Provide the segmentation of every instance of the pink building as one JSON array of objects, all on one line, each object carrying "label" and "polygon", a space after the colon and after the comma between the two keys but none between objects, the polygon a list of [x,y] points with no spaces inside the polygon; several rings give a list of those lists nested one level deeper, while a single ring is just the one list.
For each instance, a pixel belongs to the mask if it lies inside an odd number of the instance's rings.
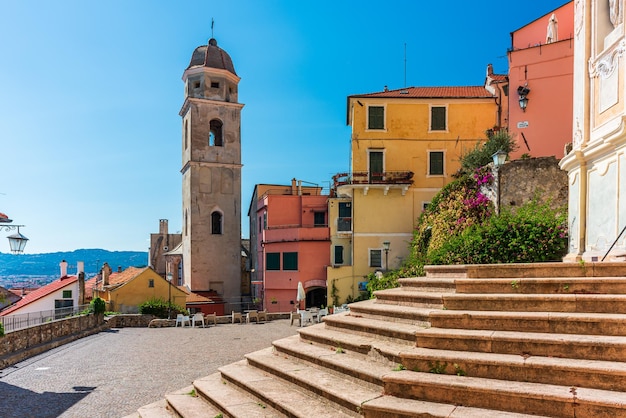
[{"label": "pink building", "polygon": [[511,33],[512,46],[508,54],[509,62],[509,130],[517,141],[520,149],[510,156],[514,159],[528,153],[531,157],[554,156],[558,159],[564,157],[564,146],[572,141],[573,90],[574,20],[574,1],[566,4]]},{"label": "pink building", "polygon": [[251,278],[254,298],[260,300],[259,304],[270,312],[287,312],[295,309],[298,304],[297,297],[298,282],[301,282],[306,292],[306,300],[300,303],[301,308],[326,305],[326,268],[330,263],[330,241],[328,223],[328,195],[322,194],[322,188],[317,186],[302,186],[302,182],[293,179],[291,186],[259,184],[255,187],[248,214],[250,221],[250,234]]}]

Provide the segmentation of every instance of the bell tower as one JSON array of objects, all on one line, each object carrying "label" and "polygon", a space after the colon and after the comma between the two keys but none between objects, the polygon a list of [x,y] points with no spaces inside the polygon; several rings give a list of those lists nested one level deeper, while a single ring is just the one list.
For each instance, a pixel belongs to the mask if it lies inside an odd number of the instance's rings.
[{"label": "bell tower", "polygon": [[223,311],[238,310],[241,294],[241,114],[243,104],[238,103],[238,84],[240,80],[236,73],[230,56],[217,45],[217,41],[212,38],[207,44],[196,48],[182,78],[185,86],[185,99],[179,114],[182,118],[182,177],[183,219],[182,226],[183,282],[195,292],[207,296],[216,291],[226,303]]}]

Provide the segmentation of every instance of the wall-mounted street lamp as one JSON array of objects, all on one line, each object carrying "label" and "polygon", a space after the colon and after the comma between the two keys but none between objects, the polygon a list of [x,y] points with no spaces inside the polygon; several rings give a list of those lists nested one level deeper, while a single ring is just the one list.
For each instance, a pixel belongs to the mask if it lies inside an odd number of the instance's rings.
[{"label": "wall-mounted street lamp", "polygon": [[527,85],[523,86],[519,86],[517,90],[519,97],[519,105],[523,112],[525,112],[528,103],[528,99],[527,95],[529,94],[530,90],[527,86]]},{"label": "wall-mounted street lamp", "polygon": [[27,242],[28,238],[21,234],[19,228],[22,227],[26,227],[23,225],[16,225],[10,224],[11,220],[8,220],[4,218],[0,218],[0,231],[8,231],[17,230],[17,232],[7,237],[9,241],[10,249],[13,254],[19,254],[23,252]]},{"label": "wall-mounted street lamp", "polygon": [[389,241],[385,241],[381,244],[383,244],[383,248],[385,252],[385,270],[387,270],[389,269],[388,262],[388,255],[390,247],[390,243]]}]

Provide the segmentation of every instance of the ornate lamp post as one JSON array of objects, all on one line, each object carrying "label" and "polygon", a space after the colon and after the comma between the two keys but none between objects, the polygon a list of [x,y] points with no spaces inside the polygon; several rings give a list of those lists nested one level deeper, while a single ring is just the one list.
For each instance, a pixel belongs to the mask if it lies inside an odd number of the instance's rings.
[{"label": "ornate lamp post", "polygon": [[0,231],[8,231],[17,230],[17,232],[7,237],[8,238],[11,251],[14,254],[18,254],[22,253],[26,245],[28,238],[21,234],[19,228],[22,227],[26,227],[23,225],[17,225],[9,224],[13,221],[7,218],[0,217]]},{"label": "ornate lamp post", "polygon": [[388,241],[384,241],[383,244],[383,248],[385,252],[385,271],[389,270],[388,261],[388,255],[390,248],[390,242]]},{"label": "ornate lamp post", "polygon": [[168,286],[168,320],[171,319],[171,288],[172,274],[173,273],[169,272],[165,275],[167,276]]}]

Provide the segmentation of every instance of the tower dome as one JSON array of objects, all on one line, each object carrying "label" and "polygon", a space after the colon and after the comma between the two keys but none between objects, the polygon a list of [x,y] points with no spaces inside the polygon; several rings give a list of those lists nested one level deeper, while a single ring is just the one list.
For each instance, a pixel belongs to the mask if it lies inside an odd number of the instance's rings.
[{"label": "tower dome", "polygon": [[216,39],[212,38],[208,41],[208,45],[204,45],[197,47],[194,51],[189,65],[186,70],[197,67],[204,67],[227,70],[233,74],[236,75],[233,63],[228,53],[219,47],[218,48]]}]

